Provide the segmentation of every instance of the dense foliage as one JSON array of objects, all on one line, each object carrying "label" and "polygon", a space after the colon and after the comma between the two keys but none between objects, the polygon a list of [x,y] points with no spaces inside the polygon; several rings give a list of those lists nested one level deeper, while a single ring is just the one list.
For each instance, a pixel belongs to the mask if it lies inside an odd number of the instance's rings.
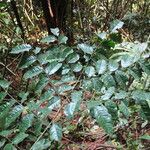
[{"label": "dense foliage", "polygon": [[[7,26],[6,31],[2,31],[3,42],[0,47],[2,49],[0,57],[2,61],[0,64],[4,69],[0,74],[0,149],[9,150],[24,150],[63,149],[62,141],[66,137],[81,139],[84,135],[85,129],[85,120],[90,120],[95,126],[97,125],[102,128],[108,137],[107,141],[113,141],[117,149],[145,149],[147,145],[142,144],[142,140],[150,140],[150,135],[144,131],[149,131],[150,111],[150,51],[149,46],[150,42],[147,36],[145,42],[134,41],[129,38],[123,28],[124,25],[129,28],[131,22],[127,24],[128,18],[124,18],[121,20],[112,18],[107,22],[100,20],[107,27],[107,31],[97,30],[87,36],[86,32],[93,32],[86,29],[81,34],[75,33],[76,39],[75,44],[70,44],[68,36],[61,32],[59,28],[51,28],[50,31],[51,34],[40,39],[37,44],[31,42],[32,38],[28,41],[19,35],[21,35],[20,31],[17,27],[15,33],[16,37],[9,41],[9,37],[12,33],[10,27],[12,22],[6,19],[8,14],[6,12],[0,16],[3,22],[3,26]],[[85,4],[95,7],[96,1],[86,2],[85,0]],[[13,70],[9,69],[8,61],[13,66]],[[80,26],[85,26],[87,22],[82,22]],[[141,129],[142,133],[133,135]],[[74,23],[74,29],[83,30],[77,28]],[[82,10],[80,15],[86,11]],[[89,18],[90,24],[90,16],[84,16]],[[83,130],[83,134],[79,133]],[[111,24],[108,27],[108,22]],[[111,6],[115,5],[113,2]],[[83,38],[84,35],[88,37]]]}]

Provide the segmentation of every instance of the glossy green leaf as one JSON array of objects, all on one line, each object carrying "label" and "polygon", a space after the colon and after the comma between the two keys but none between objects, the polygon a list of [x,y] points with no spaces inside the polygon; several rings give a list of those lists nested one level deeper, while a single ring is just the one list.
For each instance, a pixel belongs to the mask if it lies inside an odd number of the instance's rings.
[{"label": "glossy green leaf", "polygon": [[105,85],[107,87],[113,87],[114,86],[115,88],[116,84],[116,83],[112,75],[110,74],[106,74],[102,76],[102,81]]},{"label": "glossy green leaf", "polygon": [[82,70],[83,66],[82,67],[81,63],[78,63],[74,65],[73,70],[75,72],[80,72]]},{"label": "glossy green leaf", "polygon": [[106,70],[107,66],[107,62],[104,60],[98,60],[96,63],[96,69],[98,73],[99,74],[103,74]]},{"label": "glossy green leaf", "polygon": [[40,74],[43,70],[43,68],[39,66],[35,66],[33,67],[27,71],[24,75],[24,78],[27,79],[32,78]]},{"label": "glossy green leaf", "polygon": [[45,37],[40,41],[43,43],[47,43],[47,44],[55,42],[57,39],[55,36],[51,35],[50,35],[46,37]]},{"label": "glossy green leaf", "polygon": [[112,71],[110,72],[115,71],[117,70],[119,66],[118,62],[114,60],[110,60],[108,66],[109,71]]},{"label": "glossy green leaf", "polygon": [[109,114],[107,108],[105,106],[101,105],[102,106],[95,106],[93,110],[94,112],[93,111],[94,115],[94,119],[95,117],[97,122],[106,132],[106,133],[111,134],[113,133],[113,127],[111,115]]},{"label": "glossy green leaf", "polygon": [[93,47],[88,45],[84,43],[80,44],[78,44],[78,48],[82,50],[83,52],[88,54],[92,54],[94,50]]},{"label": "glossy green leaf", "polygon": [[18,144],[23,141],[27,136],[28,138],[28,134],[23,133],[25,132],[21,132],[17,135],[16,136],[12,141],[14,144]]},{"label": "glossy green leaf", "polygon": [[59,36],[59,31],[60,33],[59,28],[52,28],[50,29],[53,34],[57,36]]},{"label": "glossy green leaf", "polygon": [[50,131],[50,136],[51,140],[57,141],[61,141],[62,137],[62,128],[59,124],[55,123],[51,126]]},{"label": "glossy green leaf", "polygon": [[11,83],[12,82],[8,82],[7,80],[0,80],[0,87],[4,88],[4,89],[8,88]]},{"label": "glossy green leaf", "polygon": [[71,53],[67,58],[68,63],[73,64],[71,63],[76,63],[79,59],[80,58],[78,54],[74,53]]},{"label": "glossy green leaf", "polygon": [[85,68],[85,73],[89,78],[93,76],[95,76],[95,68],[93,66],[89,66]]},{"label": "glossy green leaf", "polygon": [[122,26],[125,24],[123,22],[117,19],[118,20],[114,20],[110,25],[110,31],[112,32],[116,32],[116,30],[122,28]]},{"label": "glossy green leaf", "polygon": [[11,52],[12,54],[16,54],[21,53],[26,51],[30,51],[28,50],[32,49],[32,46],[28,44],[23,44],[18,46],[17,46],[12,49]]},{"label": "glossy green leaf", "polygon": [[121,104],[119,106],[119,110],[128,118],[130,115],[130,113],[128,108],[121,100]]},{"label": "glossy green leaf", "polygon": [[31,149],[32,150],[44,150],[50,147],[51,143],[49,140],[45,139],[42,139],[40,140],[35,143],[34,144]]},{"label": "glossy green leaf", "polygon": [[51,63],[50,62],[46,68],[45,67],[45,72],[49,75],[51,75],[55,73],[62,67],[62,63],[54,62]]},{"label": "glossy green leaf", "polygon": [[60,35],[58,38],[59,44],[63,44],[61,43],[66,44],[67,43],[68,37],[64,36],[65,35]]},{"label": "glossy green leaf", "polygon": [[3,150],[18,150],[11,144],[6,144]]}]

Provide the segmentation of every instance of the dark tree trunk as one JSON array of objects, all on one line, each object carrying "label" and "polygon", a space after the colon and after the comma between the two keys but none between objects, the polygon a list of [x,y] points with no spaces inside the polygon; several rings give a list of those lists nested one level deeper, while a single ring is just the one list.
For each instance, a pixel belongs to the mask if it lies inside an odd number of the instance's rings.
[{"label": "dark tree trunk", "polygon": [[61,29],[62,30],[64,30],[65,20],[66,11],[67,7],[67,2],[68,0],[41,0],[43,12],[45,19],[46,24],[47,26],[48,34],[51,34],[50,29],[51,28],[55,28],[57,27]]}]

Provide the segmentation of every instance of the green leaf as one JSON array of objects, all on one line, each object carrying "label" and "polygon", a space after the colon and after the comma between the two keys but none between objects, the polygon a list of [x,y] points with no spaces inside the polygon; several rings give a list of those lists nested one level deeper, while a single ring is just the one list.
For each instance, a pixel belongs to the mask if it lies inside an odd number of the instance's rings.
[{"label": "green leaf", "polygon": [[6,96],[8,94],[5,92],[0,92],[0,104]]},{"label": "green leaf", "polygon": [[146,134],[141,136],[140,135],[140,139],[146,140],[150,140],[150,135]]},{"label": "green leaf", "polygon": [[29,92],[25,92],[23,91],[19,93],[19,97],[21,98],[21,103],[22,103],[27,100],[27,98],[29,94]]},{"label": "green leaf", "polygon": [[121,100],[121,104],[119,106],[119,110],[128,118],[130,115],[130,113],[128,108]]},{"label": "green leaf", "polygon": [[17,145],[18,144],[23,141],[27,136],[28,138],[28,134],[26,134],[23,132],[22,132],[17,135],[16,136],[13,140],[12,142]]},{"label": "green leaf", "polygon": [[93,76],[95,76],[95,70],[93,66],[89,66],[85,68],[85,73],[89,78]]},{"label": "green leaf", "polygon": [[103,33],[99,33],[97,36],[101,39],[104,40],[102,39],[106,39],[107,33],[105,32],[101,32]]},{"label": "green leaf", "polygon": [[35,56],[31,56],[29,57],[23,61],[21,62],[20,67],[22,69],[27,68],[36,61],[36,57]]},{"label": "green leaf", "polygon": [[57,39],[55,36],[51,35],[50,35],[46,37],[45,37],[40,41],[43,43],[48,43],[46,44],[52,43],[58,40]]},{"label": "green leaf", "polygon": [[59,63],[54,61],[54,62],[47,64],[49,65],[45,68],[45,72],[49,75],[51,75],[55,73],[62,67],[62,63]]},{"label": "green leaf", "polygon": [[109,71],[112,71],[110,72],[115,71],[117,70],[119,66],[118,62],[114,60],[110,60],[108,66]]},{"label": "green leaf", "polygon": [[6,80],[0,80],[0,87],[2,87],[4,89],[8,88],[11,83]]},{"label": "green leaf", "polygon": [[5,145],[5,146],[3,150],[17,150],[12,144],[9,144]]},{"label": "green leaf", "polygon": [[77,92],[73,92],[71,95],[71,101],[72,99],[71,103],[67,104],[65,108],[64,112],[67,117],[68,119],[69,117],[69,119],[73,117],[75,112],[79,109],[80,103],[82,99],[82,92],[80,91],[75,91]]},{"label": "green leaf", "polygon": [[4,145],[6,141],[6,139],[1,139],[0,142],[0,147],[1,149]]},{"label": "green leaf", "polygon": [[99,74],[103,74],[106,70],[107,66],[107,62],[104,60],[98,60],[96,63],[96,69],[98,73]]},{"label": "green leaf", "polygon": [[39,81],[36,86],[35,88],[35,92],[38,93],[40,93],[47,84],[48,84],[49,80],[46,76],[42,75],[41,75],[39,79]]},{"label": "green leaf", "polygon": [[30,79],[40,74],[41,72],[42,74],[43,68],[39,66],[35,66],[33,67],[24,74],[24,78],[27,79],[29,79],[30,77]]},{"label": "green leaf", "polygon": [[112,75],[108,74],[106,74],[102,76],[102,81],[105,85],[107,87],[113,87],[114,86],[115,88],[116,84],[116,83]]},{"label": "green leaf", "polygon": [[16,105],[13,109],[9,114],[6,119],[6,127],[9,127],[11,123],[15,121],[20,115],[23,110],[22,106],[20,105]]},{"label": "green leaf", "polygon": [[13,130],[4,130],[0,132],[0,136],[6,137],[6,138],[12,134],[13,132]]},{"label": "green leaf", "polygon": [[50,136],[51,140],[57,141],[61,141],[62,137],[62,128],[59,124],[55,123],[51,126],[50,131]]},{"label": "green leaf", "polygon": [[44,150],[50,147],[51,143],[49,140],[45,139],[42,139],[40,140],[33,144],[35,145],[32,146],[32,150]]},{"label": "green leaf", "polygon": [[59,36],[59,31],[60,33],[59,28],[52,28],[50,29],[53,34],[57,36]]},{"label": "green leaf", "polygon": [[60,101],[61,103],[60,98],[60,97],[55,96],[49,101],[48,105],[48,109],[51,110],[55,108],[61,107],[60,106]]},{"label": "green leaf", "polygon": [[62,43],[66,44],[68,39],[69,38],[63,35],[60,35],[58,38],[59,44],[63,44]]},{"label": "green leaf", "polygon": [[80,72],[82,70],[83,66],[82,67],[81,63],[78,63],[74,65],[73,70],[75,72]]},{"label": "green leaf", "polygon": [[93,47],[83,43],[82,44],[78,44],[78,46],[83,52],[88,54],[92,54],[94,50]]},{"label": "green leaf", "polygon": [[114,87],[110,87],[110,88],[107,89],[109,90],[106,90],[104,95],[102,96],[101,97],[102,100],[109,100],[114,93],[115,92],[115,88]]},{"label": "green leaf", "polygon": [[67,118],[71,119],[74,115],[74,114],[77,109],[77,104],[79,103],[72,102],[68,104],[67,104],[65,108],[64,113],[65,114]]},{"label": "green leaf", "polygon": [[94,112],[94,118],[96,118],[97,123],[107,132],[105,133],[112,134],[113,132],[113,126],[111,116],[108,112],[107,108],[105,106],[101,105],[102,106],[95,106],[93,110]]},{"label": "green leaf", "polygon": [[130,66],[131,65],[135,62],[134,57],[135,57],[137,56],[132,57],[134,56],[128,55],[123,55],[121,58],[121,66],[125,68]]},{"label": "green leaf", "polygon": [[17,54],[23,52],[28,51],[33,47],[31,45],[27,44],[23,44],[18,46],[17,46],[11,50],[12,55],[13,54]]},{"label": "green leaf", "polygon": [[115,99],[125,99],[128,95],[126,91],[120,90],[119,93],[115,93]]},{"label": "green leaf", "polygon": [[111,33],[112,32],[116,32],[116,30],[122,28],[122,26],[125,24],[123,22],[117,19],[115,20],[112,22],[111,21],[110,28]]},{"label": "green leaf", "polygon": [[31,127],[33,119],[34,119],[34,115],[32,114],[29,114],[25,115],[22,119],[20,124],[19,125],[19,129],[21,132],[25,132],[29,127]]},{"label": "green leaf", "polygon": [[73,53],[71,54],[67,57],[67,59],[68,63],[72,63],[70,64],[77,62],[79,59],[80,58],[78,54],[74,53]]}]

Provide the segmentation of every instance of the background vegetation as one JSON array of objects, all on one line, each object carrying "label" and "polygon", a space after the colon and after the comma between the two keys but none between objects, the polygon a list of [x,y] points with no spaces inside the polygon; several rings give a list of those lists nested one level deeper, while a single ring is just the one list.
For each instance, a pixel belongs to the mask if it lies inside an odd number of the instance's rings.
[{"label": "background vegetation", "polygon": [[150,31],[150,2],[147,0],[85,0],[45,0],[41,1],[31,0],[1,0],[0,3],[0,74],[0,149],[9,150],[34,150],[55,149],[76,150],[81,149],[85,150],[108,149],[145,150],[149,149],[150,131],[149,125],[150,117],[150,47],[149,49],[150,39],[149,35]]}]

